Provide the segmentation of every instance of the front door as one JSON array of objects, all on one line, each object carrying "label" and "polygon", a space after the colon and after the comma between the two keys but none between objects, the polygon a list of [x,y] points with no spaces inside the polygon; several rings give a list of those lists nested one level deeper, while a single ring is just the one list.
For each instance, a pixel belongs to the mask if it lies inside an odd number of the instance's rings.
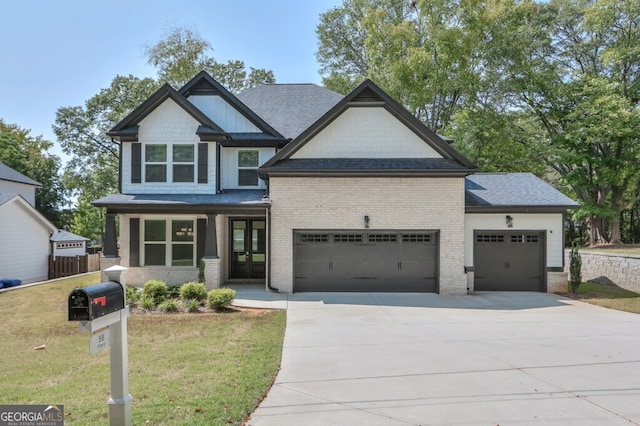
[{"label": "front door", "polygon": [[265,279],[266,243],[266,223],[265,219],[234,219],[230,220],[231,246],[231,265],[230,278],[240,278]]}]

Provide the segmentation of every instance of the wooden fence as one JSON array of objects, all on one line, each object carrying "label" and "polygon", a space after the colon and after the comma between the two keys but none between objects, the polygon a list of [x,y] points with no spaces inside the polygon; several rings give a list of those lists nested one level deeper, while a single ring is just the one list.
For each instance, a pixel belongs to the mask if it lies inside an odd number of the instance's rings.
[{"label": "wooden fence", "polygon": [[87,254],[83,256],[58,256],[54,259],[52,255],[49,256],[49,268],[48,279],[58,278],[75,275],[88,272],[100,271],[100,253],[95,254]]}]

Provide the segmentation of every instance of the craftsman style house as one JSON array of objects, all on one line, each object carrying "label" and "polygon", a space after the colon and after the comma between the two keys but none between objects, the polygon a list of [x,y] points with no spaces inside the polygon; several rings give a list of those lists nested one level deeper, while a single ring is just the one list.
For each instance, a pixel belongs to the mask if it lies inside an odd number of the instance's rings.
[{"label": "craftsman style house", "polygon": [[433,292],[456,295],[479,290],[555,291],[567,288],[563,266],[563,213],[577,204],[531,174],[483,174],[443,138],[431,131],[368,79],[346,97],[312,84],[263,85],[234,96],[203,71],[178,91],[166,84],[107,133],[121,142],[120,192],[95,201],[93,205],[106,208],[107,226],[103,265],[119,264],[130,268],[127,282],[140,285],[149,279],[162,279],[171,285],[196,280],[201,266],[209,289],[233,282],[255,282],[283,292],[334,291]]}]

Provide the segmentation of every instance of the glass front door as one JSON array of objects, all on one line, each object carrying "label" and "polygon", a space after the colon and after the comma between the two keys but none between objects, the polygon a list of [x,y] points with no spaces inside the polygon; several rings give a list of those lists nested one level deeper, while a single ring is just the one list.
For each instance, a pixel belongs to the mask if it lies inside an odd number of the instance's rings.
[{"label": "glass front door", "polygon": [[266,243],[266,223],[265,219],[231,219],[230,223],[231,245],[231,269],[230,278],[240,278],[265,279]]}]

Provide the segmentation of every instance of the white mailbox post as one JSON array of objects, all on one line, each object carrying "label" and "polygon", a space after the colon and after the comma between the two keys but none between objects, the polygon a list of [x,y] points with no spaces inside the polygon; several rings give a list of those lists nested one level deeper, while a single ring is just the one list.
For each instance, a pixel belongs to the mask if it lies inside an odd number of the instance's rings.
[{"label": "white mailbox post", "polygon": [[129,307],[126,303],[125,278],[127,268],[116,265],[105,270],[109,282],[72,291],[68,300],[69,321],[79,321],[79,333],[92,333],[90,344],[90,352],[95,353],[110,347],[111,381],[111,397],[108,402],[109,410],[109,426],[131,426],[131,396],[128,391],[128,358],[127,335],[127,319],[129,315]]}]

